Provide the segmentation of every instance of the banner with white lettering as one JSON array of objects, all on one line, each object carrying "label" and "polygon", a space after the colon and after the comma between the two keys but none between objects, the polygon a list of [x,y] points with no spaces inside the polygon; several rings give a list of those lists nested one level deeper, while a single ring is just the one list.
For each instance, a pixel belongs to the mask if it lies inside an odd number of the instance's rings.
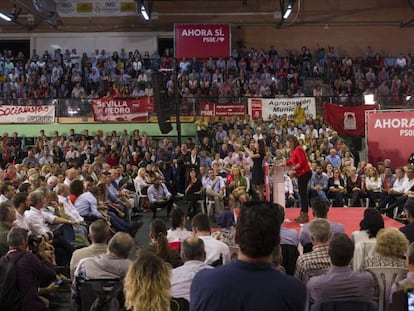
[{"label": "banner with white lettering", "polygon": [[132,0],[95,0],[91,1],[79,0],[57,0],[56,3],[56,9],[60,17],[94,17],[117,16],[128,16],[137,15],[137,5],[136,1]]},{"label": "banner with white lettering", "polygon": [[414,111],[378,111],[374,112],[366,112],[367,124],[366,132],[368,155],[369,162],[375,164],[382,161],[387,158],[391,160],[392,165],[394,168],[400,166],[407,165],[409,157],[414,151],[413,141],[414,135]]},{"label": "banner with white lettering", "polygon": [[230,24],[175,24],[174,26],[175,58],[192,57],[203,58],[214,57],[229,57],[231,48],[230,43]]},{"label": "banner with white lettering", "polygon": [[32,106],[6,106],[0,105],[0,123],[55,123],[55,105],[46,106],[48,105]]},{"label": "banner with white lettering", "polygon": [[153,111],[153,98],[143,98],[138,100],[105,98],[100,99],[92,100],[92,108],[95,122],[148,122],[148,112]]},{"label": "banner with white lettering", "polygon": [[296,97],[294,98],[251,98],[248,99],[248,112],[250,116],[254,119],[261,117],[265,120],[269,120],[275,115],[280,117],[286,114],[288,118],[293,118],[293,113],[298,103],[301,103],[302,108],[304,108],[307,117],[316,117],[316,112],[315,97]]},{"label": "banner with white lettering", "polygon": [[244,117],[246,113],[245,104],[228,104],[208,103],[200,103],[200,114],[203,116],[215,117],[216,116],[220,117],[223,116],[242,116]]}]

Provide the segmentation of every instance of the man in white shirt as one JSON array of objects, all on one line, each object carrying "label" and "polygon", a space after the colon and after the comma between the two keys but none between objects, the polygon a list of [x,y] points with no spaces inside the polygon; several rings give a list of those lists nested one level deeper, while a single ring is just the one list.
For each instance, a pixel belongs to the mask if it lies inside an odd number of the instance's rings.
[{"label": "man in white shirt", "polygon": [[14,186],[11,184],[7,184],[6,182],[0,189],[1,194],[0,197],[0,203],[11,201],[16,192]]},{"label": "man in white shirt", "polygon": [[196,237],[190,237],[183,241],[181,245],[181,256],[185,264],[172,270],[170,279],[171,283],[171,296],[175,298],[184,298],[190,302],[190,289],[192,280],[197,272],[204,269],[213,269],[213,267],[204,263],[206,256],[203,240]]},{"label": "man in white shirt", "polygon": [[210,168],[208,171],[208,173],[207,177],[203,178],[202,183],[203,181],[203,187],[205,188],[208,198],[214,200],[215,206],[218,211],[222,211],[224,209],[224,205],[223,200],[225,188],[226,186],[223,178],[219,176],[215,176],[214,169]]},{"label": "man in white shirt", "polygon": [[13,223],[13,227],[17,227],[22,228],[28,230],[30,235],[29,225],[25,216],[25,211],[30,209],[30,199],[27,193],[25,192],[19,192],[14,196],[13,200],[13,204],[16,210],[16,219]]},{"label": "man in white shirt", "polygon": [[211,227],[208,215],[199,213],[195,216],[192,221],[192,229],[195,236],[203,240],[205,248],[206,256],[205,263],[214,266],[230,263],[231,259],[230,250],[228,246],[224,243],[215,239],[210,236],[211,231]]}]

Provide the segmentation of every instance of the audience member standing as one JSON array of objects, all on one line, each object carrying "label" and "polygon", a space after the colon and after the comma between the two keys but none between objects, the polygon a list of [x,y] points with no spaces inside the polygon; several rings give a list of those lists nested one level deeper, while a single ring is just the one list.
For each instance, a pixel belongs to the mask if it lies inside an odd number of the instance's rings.
[{"label": "audience member standing", "polygon": [[251,182],[256,188],[257,193],[260,200],[264,200],[265,173],[263,165],[263,160],[266,153],[266,149],[264,139],[260,139],[255,142],[255,150],[250,150],[246,145],[244,148],[247,152],[253,161],[252,176]]}]

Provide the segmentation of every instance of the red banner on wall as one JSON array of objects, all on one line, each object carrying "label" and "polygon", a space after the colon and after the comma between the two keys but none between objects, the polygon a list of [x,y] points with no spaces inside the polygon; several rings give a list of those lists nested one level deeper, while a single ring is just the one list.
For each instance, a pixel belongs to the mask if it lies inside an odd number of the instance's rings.
[{"label": "red banner on wall", "polygon": [[229,57],[230,53],[230,28],[229,24],[175,24],[174,26],[175,38],[175,58],[190,57],[204,58],[213,57]]},{"label": "red banner on wall", "polygon": [[393,111],[382,111],[380,112],[371,112],[367,114],[367,138],[368,158],[369,162],[375,164],[387,158],[391,159],[391,163],[394,168],[408,164],[408,159],[414,151],[413,141],[414,133],[414,111],[395,112]]},{"label": "red banner on wall", "polygon": [[95,122],[148,122],[148,112],[153,111],[153,98],[143,98],[136,100],[124,99],[104,98],[92,100],[92,108]]},{"label": "red banner on wall", "polygon": [[244,104],[228,104],[206,103],[200,103],[200,112],[202,116],[207,116],[211,117],[220,116],[245,116],[246,112],[246,108]]},{"label": "red banner on wall", "polygon": [[365,111],[374,109],[372,108],[374,107],[366,105],[354,107],[345,107],[334,104],[330,104],[326,103],[324,109],[324,119],[330,126],[332,128],[337,131],[339,136],[365,136]]}]

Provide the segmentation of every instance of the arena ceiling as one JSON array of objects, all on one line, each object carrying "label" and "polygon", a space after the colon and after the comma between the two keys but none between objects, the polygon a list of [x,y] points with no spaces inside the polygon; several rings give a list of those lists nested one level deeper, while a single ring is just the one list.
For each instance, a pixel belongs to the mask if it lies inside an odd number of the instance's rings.
[{"label": "arena ceiling", "polygon": [[34,9],[33,2],[50,0],[0,0],[0,11],[9,14],[15,14],[15,19],[11,23],[0,19],[0,33],[26,32],[72,32],[145,31],[172,31],[174,23],[229,23],[235,26],[266,26],[273,25],[277,27],[292,27],[300,25],[338,25],[342,26],[369,25],[388,25],[398,27],[402,26],[410,27],[414,18],[414,0],[294,0],[294,10],[288,19],[281,26],[281,3],[287,4],[290,0],[143,0],[147,6],[152,1],[152,13],[151,20],[147,21],[138,13],[132,16],[114,17],[66,17],[46,16]]}]

